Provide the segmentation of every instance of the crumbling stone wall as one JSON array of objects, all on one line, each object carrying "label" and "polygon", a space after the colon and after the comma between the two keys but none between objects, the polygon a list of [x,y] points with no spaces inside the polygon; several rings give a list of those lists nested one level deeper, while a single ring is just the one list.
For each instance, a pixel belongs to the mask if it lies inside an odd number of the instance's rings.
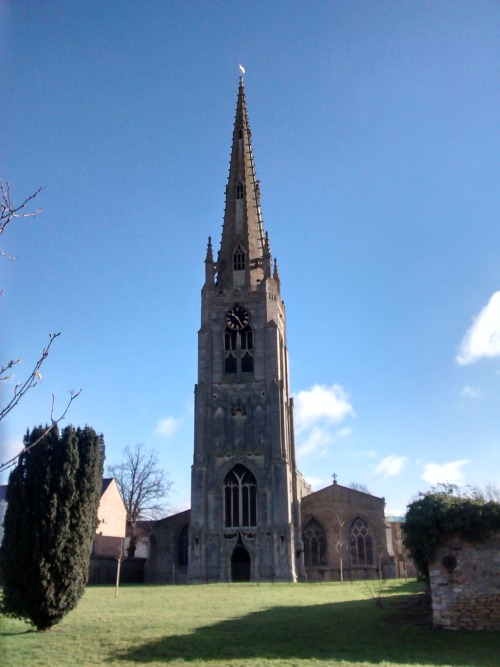
[{"label": "crumbling stone wall", "polygon": [[432,596],[433,620],[435,626],[450,629],[500,630],[500,533],[495,533],[483,542],[471,543],[459,537],[450,538],[437,549],[433,561],[429,566],[430,583]]}]

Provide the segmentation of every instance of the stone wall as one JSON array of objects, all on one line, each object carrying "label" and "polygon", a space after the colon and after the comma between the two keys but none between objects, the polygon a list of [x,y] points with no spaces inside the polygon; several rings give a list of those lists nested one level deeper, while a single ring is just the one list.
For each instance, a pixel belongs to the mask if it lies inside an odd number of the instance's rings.
[{"label": "stone wall", "polygon": [[438,548],[429,569],[432,598],[433,620],[435,626],[450,629],[500,630],[500,533],[495,533],[483,542],[471,543],[459,537],[452,538]]},{"label": "stone wall", "polygon": [[402,529],[403,523],[400,521],[388,520],[387,524],[389,532],[387,539],[389,550],[394,558],[394,576],[397,578],[417,578],[417,571],[410,554],[404,545],[403,541],[404,537]]},{"label": "stone wall", "polygon": [[187,583],[187,566],[179,560],[179,538],[184,528],[190,524],[190,509],[152,523],[149,539],[149,558],[146,563],[144,575],[144,582],[149,583],[176,584]]}]

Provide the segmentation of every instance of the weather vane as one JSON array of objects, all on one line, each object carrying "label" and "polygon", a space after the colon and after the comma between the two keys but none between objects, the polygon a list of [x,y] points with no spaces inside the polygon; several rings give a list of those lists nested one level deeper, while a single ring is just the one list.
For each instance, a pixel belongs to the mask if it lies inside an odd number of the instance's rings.
[{"label": "weather vane", "polygon": [[239,68],[241,72],[242,75],[246,74],[245,73],[245,68],[240,64],[239,63]]}]

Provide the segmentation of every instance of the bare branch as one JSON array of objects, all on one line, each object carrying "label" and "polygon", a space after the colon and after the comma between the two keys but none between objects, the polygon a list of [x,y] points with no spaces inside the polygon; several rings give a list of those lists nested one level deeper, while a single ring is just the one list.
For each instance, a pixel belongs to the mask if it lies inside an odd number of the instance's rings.
[{"label": "bare branch", "polygon": [[[42,211],[43,207],[39,207],[33,211],[27,211],[26,208],[30,202],[36,198],[43,188],[39,187],[34,193],[26,198],[19,204],[15,205],[10,192],[10,185],[0,180],[0,236],[3,234],[10,222],[15,219],[35,217]],[[30,374],[24,382],[20,382],[15,385],[11,399],[4,407],[0,408],[0,421],[4,419],[19,403],[25,394],[31,389],[40,383],[42,376],[40,371],[41,367],[48,355],[53,342],[61,333],[50,333],[49,338],[49,343],[43,350],[41,355]],[[70,398],[62,414],[56,419],[55,414],[55,398],[52,394],[51,423],[37,441],[26,448],[10,460],[0,465],[1,472],[15,465],[19,456],[23,454],[43,440],[58,423],[64,419],[71,404],[80,394],[82,390],[76,391],[70,390]],[[10,371],[17,365],[21,363],[20,359],[12,359],[0,367],[0,381],[9,381],[12,377]],[[0,255],[9,259],[16,259],[9,255],[0,248]]]},{"label": "bare branch", "polygon": [[7,380],[11,379],[11,375],[7,375],[7,372],[11,370],[14,366],[21,363],[21,359],[16,359],[18,360],[10,360],[6,365],[1,367],[0,372],[0,381]]},{"label": "bare branch", "polygon": [[28,447],[23,448],[21,451],[9,460],[1,464],[0,465],[0,473],[16,465],[19,457],[30,450],[41,442],[65,417],[71,404],[81,393],[82,390],[82,389],[76,392],[73,390],[70,391],[70,397],[62,414],[58,418],[54,418],[55,398],[54,394],[52,394],[51,423],[37,440]]},{"label": "bare branch", "polygon": [[[0,236],[3,234],[8,225],[13,219],[18,218],[36,217],[43,209],[42,207],[30,212],[23,212],[31,200],[32,201],[44,189],[40,186],[33,194],[26,198],[17,206],[11,198],[9,182],[4,184],[0,179]],[[0,255],[8,259],[14,260],[16,258],[11,256],[0,248]]]},{"label": "bare branch", "polygon": [[[40,369],[48,355],[52,344],[56,338],[61,334],[59,332],[54,334],[49,334],[49,342],[42,352],[41,356],[36,363],[34,368],[28,377],[24,382],[19,383],[14,387],[13,396],[6,406],[0,409],[0,421],[4,419],[19,402],[28,391],[40,383],[42,377]],[[2,374],[13,368],[14,365],[20,363],[20,360],[15,361],[11,360],[2,369]],[[6,380],[9,378],[4,376],[0,373],[0,379]]]}]

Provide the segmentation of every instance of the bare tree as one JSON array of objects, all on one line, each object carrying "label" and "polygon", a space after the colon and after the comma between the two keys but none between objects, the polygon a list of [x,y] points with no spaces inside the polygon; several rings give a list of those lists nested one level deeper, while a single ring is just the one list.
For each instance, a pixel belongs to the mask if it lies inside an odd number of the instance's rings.
[{"label": "bare tree", "polygon": [[[27,205],[38,196],[42,189],[40,186],[34,193],[16,205],[12,198],[9,184],[0,180],[0,236],[4,233],[10,223],[16,220],[35,217],[41,212],[42,206],[30,212],[26,210]],[[0,406],[0,421],[4,419],[18,404],[27,392],[39,384],[42,378],[41,368],[49,353],[53,342],[61,333],[50,333],[49,342],[43,350],[33,369],[25,379],[15,384],[12,392],[5,405]],[[0,464],[0,473],[13,466],[20,455],[40,442],[60,421],[64,419],[71,404],[81,392],[81,388],[78,392],[71,390],[69,399],[63,411],[59,417],[55,418],[55,398],[52,394],[52,405],[50,423],[40,438],[28,448],[24,449],[11,459]],[[12,359],[0,365],[0,382],[8,383],[12,378],[13,368],[21,363],[21,359]],[[17,259],[0,248],[0,256],[12,260]],[[0,289],[0,296],[4,293]]]},{"label": "bare tree", "polygon": [[137,444],[134,448],[126,447],[123,452],[125,457],[122,463],[107,466],[108,474],[115,478],[127,511],[127,522],[129,530],[129,544],[126,552],[130,558],[134,556],[140,538],[143,534],[139,525],[140,521],[159,519],[167,510],[167,498],[172,486],[166,471],[160,468],[158,458],[154,450],[145,450],[143,444]]},{"label": "bare tree", "polygon": [[482,487],[473,487],[470,494],[472,497],[487,502],[493,502],[500,503],[500,487],[496,484],[492,482],[488,482]]},{"label": "bare tree", "polygon": [[369,490],[368,489],[364,484],[357,482],[351,482],[348,487],[359,492],[370,494]]}]

